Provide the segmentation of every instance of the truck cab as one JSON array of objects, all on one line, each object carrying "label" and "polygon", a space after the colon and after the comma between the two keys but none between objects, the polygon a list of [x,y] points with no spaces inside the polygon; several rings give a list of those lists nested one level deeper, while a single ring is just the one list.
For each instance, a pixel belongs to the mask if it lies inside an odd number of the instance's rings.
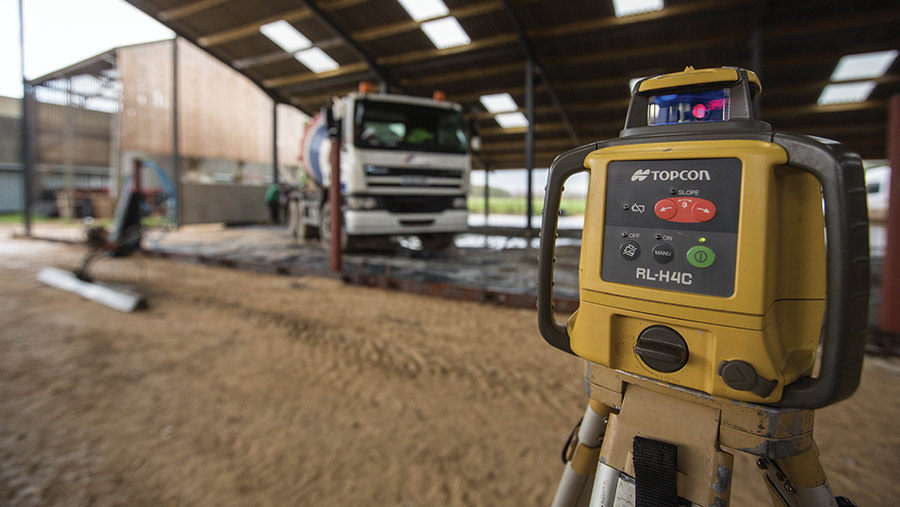
[{"label": "truck cab", "polygon": [[[333,104],[334,117],[341,130],[340,167],[344,231],[347,242],[357,239],[401,235],[418,235],[425,250],[439,250],[452,244],[453,236],[467,229],[467,200],[471,155],[461,105],[426,98],[376,93],[351,93]],[[317,226],[320,238],[329,233],[322,223],[328,221],[327,212],[323,207],[330,182],[330,141],[324,119],[319,115],[308,130],[303,143],[304,163],[309,179],[321,189],[316,217],[307,208],[304,218],[308,226]]]}]

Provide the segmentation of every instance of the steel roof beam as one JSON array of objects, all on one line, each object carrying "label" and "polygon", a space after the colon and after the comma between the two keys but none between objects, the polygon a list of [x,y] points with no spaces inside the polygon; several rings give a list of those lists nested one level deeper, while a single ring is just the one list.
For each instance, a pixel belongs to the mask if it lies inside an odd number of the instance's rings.
[{"label": "steel roof beam", "polygon": [[[197,39],[190,36],[182,30],[169,23],[162,20],[152,7],[148,4],[146,0],[128,0],[128,2],[152,18],[166,26],[178,36],[192,42],[197,45]],[[252,82],[274,101],[279,103],[283,103],[287,102],[284,96],[264,85],[262,81],[246,72],[237,70],[244,76]],[[230,68],[232,63],[220,55],[207,49],[206,52]],[[309,112],[300,108],[303,113],[309,114]]]},{"label": "steel roof beam", "polygon": [[[313,17],[312,12],[304,7],[279,13],[255,20],[244,24],[201,36],[197,38],[197,45],[204,48],[227,43],[259,33],[259,28],[266,24],[281,20],[292,22],[302,21]],[[319,9],[330,11],[337,10],[368,2],[370,0],[332,0],[323,2]]]},{"label": "steel roof beam", "polygon": [[166,21],[172,21],[183,18],[214,7],[228,1],[229,0],[200,0],[192,3],[164,10],[159,13],[160,19]]},{"label": "steel roof beam", "polygon": [[355,40],[362,42],[367,42],[369,41],[410,32],[419,29],[422,23],[447,16],[451,16],[459,19],[463,19],[500,10],[503,6],[500,0],[492,0],[448,10],[448,14],[422,20],[418,21],[414,20],[409,20],[387,24],[353,32],[352,34]]},{"label": "steel roof beam", "polygon": [[[528,61],[532,62],[535,72],[541,75],[545,90],[556,108],[571,138],[575,144],[580,144],[579,139],[570,121],[566,112],[553,88],[548,76],[540,62],[532,44],[528,38],[520,19],[511,6],[509,0],[502,0],[504,7],[506,13],[513,25],[518,37],[523,53]],[[529,91],[533,92],[533,86],[531,86]]]},{"label": "steel roof beam", "polygon": [[343,40],[348,48],[362,61],[366,64],[372,73],[384,84],[389,87],[400,88],[397,82],[392,78],[387,70],[378,62],[358,43],[347,33],[339,27],[333,19],[324,10],[307,0],[293,0],[299,5],[309,10],[318,22]]},{"label": "steel roof beam", "polygon": [[[263,54],[243,58],[233,61],[232,65],[237,69],[248,69],[294,59],[294,53],[290,53],[279,49],[279,50]],[[330,49],[344,46],[344,41],[338,37],[333,37],[316,41],[315,46],[324,51]]]}]

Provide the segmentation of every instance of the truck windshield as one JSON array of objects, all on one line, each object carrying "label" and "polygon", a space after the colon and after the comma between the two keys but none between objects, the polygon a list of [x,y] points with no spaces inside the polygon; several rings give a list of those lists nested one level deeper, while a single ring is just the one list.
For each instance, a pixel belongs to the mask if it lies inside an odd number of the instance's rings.
[{"label": "truck windshield", "polygon": [[453,109],[438,108],[392,102],[378,102],[360,99],[356,104],[355,119],[355,146],[365,148],[452,153],[467,153],[467,145],[461,112]]}]

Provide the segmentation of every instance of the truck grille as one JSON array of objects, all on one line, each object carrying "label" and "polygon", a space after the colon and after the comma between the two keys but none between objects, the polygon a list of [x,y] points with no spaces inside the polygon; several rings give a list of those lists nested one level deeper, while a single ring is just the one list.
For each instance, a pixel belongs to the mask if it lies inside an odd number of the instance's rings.
[{"label": "truck grille", "polygon": [[368,187],[431,188],[460,188],[463,183],[463,171],[456,169],[432,169],[401,167],[385,167],[369,165],[365,167]]},{"label": "truck grille", "polygon": [[441,212],[452,207],[452,202],[455,196],[382,196],[384,208],[393,213],[434,213]]}]

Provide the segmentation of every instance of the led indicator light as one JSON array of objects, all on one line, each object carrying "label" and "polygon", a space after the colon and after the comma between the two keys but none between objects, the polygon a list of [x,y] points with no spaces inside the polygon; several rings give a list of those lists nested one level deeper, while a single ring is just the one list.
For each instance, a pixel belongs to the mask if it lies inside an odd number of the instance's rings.
[{"label": "led indicator light", "polygon": [[707,107],[703,104],[696,104],[692,110],[694,117],[698,119],[703,119],[707,117],[708,111]]},{"label": "led indicator light", "polygon": [[698,239],[699,243],[704,243],[706,242],[706,238],[704,237],[702,237]]}]

